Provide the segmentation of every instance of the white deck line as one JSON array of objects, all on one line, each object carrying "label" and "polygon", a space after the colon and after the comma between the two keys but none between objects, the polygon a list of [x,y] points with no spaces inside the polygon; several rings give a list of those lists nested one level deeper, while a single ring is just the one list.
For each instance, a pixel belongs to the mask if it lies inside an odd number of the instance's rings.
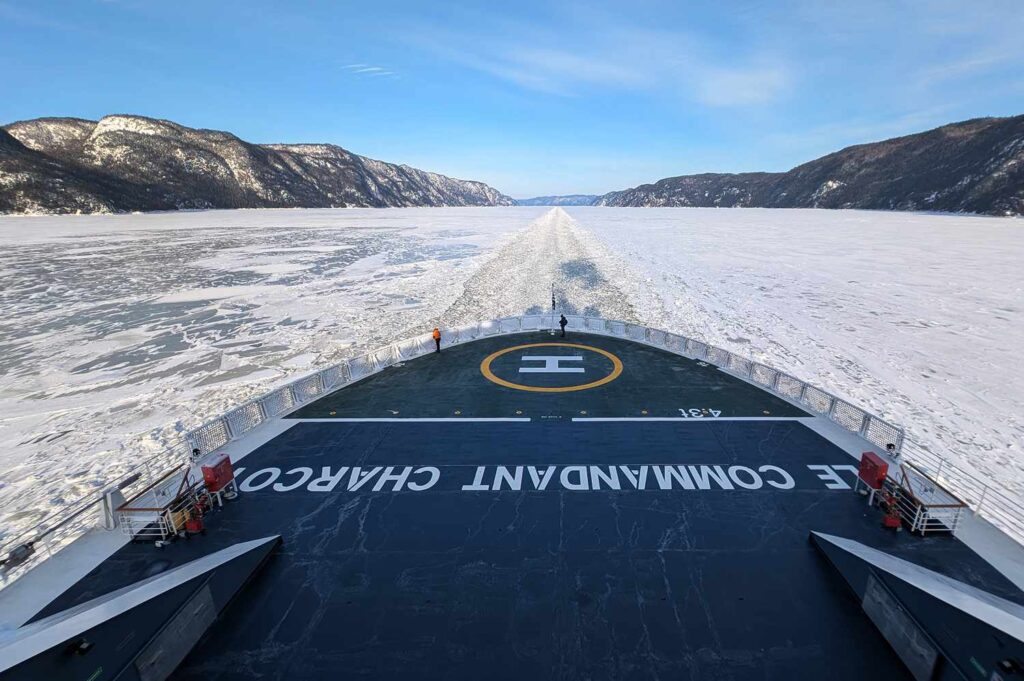
[{"label": "white deck line", "polygon": [[659,422],[702,423],[732,421],[810,421],[815,417],[778,417],[764,416],[762,417],[573,417],[572,422]]},{"label": "white deck line", "polygon": [[329,423],[335,422],[348,423],[401,423],[405,422],[414,423],[441,423],[464,422],[472,423],[489,422],[529,422],[533,419],[526,417],[423,417],[395,418],[347,418],[313,418],[293,419],[294,422]]}]

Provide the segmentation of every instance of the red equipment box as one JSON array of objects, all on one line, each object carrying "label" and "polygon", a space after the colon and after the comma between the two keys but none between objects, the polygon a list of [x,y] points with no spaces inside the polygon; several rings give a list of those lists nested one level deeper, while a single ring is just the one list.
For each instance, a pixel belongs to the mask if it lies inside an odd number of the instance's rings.
[{"label": "red equipment box", "polygon": [[881,489],[887,476],[888,468],[888,463],[876,454],[870,451],[862,452],[858,473],[858,477],[868,485],[871,489]]},{"label": "red equipment box", "polygon": [[233,469],[230,459],[227,455],[222,455],[222,457],[209,465],[205,465],[201,468],[206,488],[210,494],[222,491],[234,478]]},{"label": "red equipment box", "polygon": [[186,522],[186,531],[190,534],[194,534],[203,533],[205,530],[202,514],[198,512],[194,512]]}]

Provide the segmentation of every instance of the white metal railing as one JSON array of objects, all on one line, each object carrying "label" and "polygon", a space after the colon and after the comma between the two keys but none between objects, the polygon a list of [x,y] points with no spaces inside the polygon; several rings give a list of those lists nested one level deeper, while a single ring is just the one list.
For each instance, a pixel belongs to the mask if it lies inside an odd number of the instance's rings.
[{"label": "white metal railing", "polygon": [[[13,566],[6,565],[0,566],[0,589],[7,586],[34,565],[47,559],[85,533],[100,524],[101,515],[100,510],[103,495],[94,493],[79,498],[46,517],[31,528],[5,540],[0,547],[0,560],[8,559],[16,547],[31,544],[34,552],[28,559]],[[103,489],[119,489],[128,499],[188,460],[189,451],[185,442],[180,442],[135,465],[134,470],[108,482]]]},{"label": "white metal railing", "polygon": [[[692,338],[631,323],[594,317],[567,315],[571,329],[636,341],[713,365],[752,382],[814,414],[827,418],[880,450],[890,443],[905,457],[962,498],[974,512],[992,522],[1017,541],[1024,544],[1024,500],[981,479],[920,446],[905,442],[903,429],[859,407],[777,369]],[[242,404],[186,433],[183,442],[139,464],[136,471],[106,485],[119,487],[127,496],[153,482],[172,468],[189,462],[193,449],[205,456],[266,422],[283,415],[324,394],[374,374],[394,364],[433,352],[433,339],[427,334],[402,340],[304,376],[265,395]],[[0,589],[32,567],[97,525],[99,514],[90,512],[98,507],[101,497],[88,495],[59,510],[32,528],[5,541],[0,548],[0,559],[8,557],[15,548],[31,542],[35,550],[30,558],[0,573]],[[555,327],[555,314],[535,314],[484,321],[442,331],[442,344],[449,346],[487,337]]]},{"label": "white metal railing", "polygon": [[920,466],[903,462],[894,470],[890,470],[884,481],[883,499],[893,507],[912,532],[920,532],[923,536],[929,532],[956,533],[966,504],[925,472]]},{"label": "white metal railing", "polygon": [[902,455],[929,476],[954,493],[977,514],[988,520],[1018,541],[1024,544],[1024,500],[1018,494],[983,479],[976,473],[964,469],[911,440],[905,440]]}]

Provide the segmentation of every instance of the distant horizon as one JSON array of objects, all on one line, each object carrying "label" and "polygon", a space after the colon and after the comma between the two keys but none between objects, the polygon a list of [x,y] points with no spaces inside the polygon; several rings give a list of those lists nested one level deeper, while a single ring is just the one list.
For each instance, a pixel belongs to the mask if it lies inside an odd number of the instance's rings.
[{"label": "distant horizon", "polygon": [[248,141],[265,144],[293,140],[334,144],[365,156],[486,183],[513,197],[605,193],[669,177],[704,172],[781,172],[849,145],[886,139],[978,117],[1005,117],[1024,111],[1024,17],[1017,0],[971,3],[952,0],[822,2],[790,0],[770,4],[741,0],[726,7],[708,0],[681,5],[661,0],[550,4],[530,0],[505,8],[468,0],[439,7],[397,0],[356,7],[300,1],[283,6],[268,0],[161,3],[127,0],[82,3],[72,0],[0,1],[0,66],[5,72],[5,97],[0,100],[0,120],[13,121],[63,114],[93,120],[116,111],[167,119],[188,126],[229,131]]}]

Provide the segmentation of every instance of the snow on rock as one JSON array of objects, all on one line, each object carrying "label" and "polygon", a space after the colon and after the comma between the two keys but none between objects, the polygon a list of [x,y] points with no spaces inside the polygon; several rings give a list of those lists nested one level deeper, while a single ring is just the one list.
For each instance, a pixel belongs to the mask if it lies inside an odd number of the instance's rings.
[{"label": "snow on rock", "polygon": [[840,209],[913,210],[924,204],[931,210],[1002,215],[1024,215],[1024,115],[1005,118],[982,118],[954,123],[921,133],[849,147],[808,162],[783,173],[709,173],[665,178],[657,182],[603,195],[594,201],[594,205],[643,207],[664,206],[735,206],[781,208],[829,208]]},{"label": "snow on rock", "polygon": [[52,118],[19,121],[0,129],[0,184],[0,213],[50,213],[150,211],[197,208],[449,206],[511,205],[513,200],[481,182],[467,181],[359,156],[335,145],[252,145],[227,132],[190,128],[168,121],[128,115],[113,115],[94,121]]},{"label": "snow on rock", "polygon": [[813,193],[811,198],[816,202],[831,192],[844,186],[846,183],[834,179],[830,179],[820,185],[818,189]]}]

